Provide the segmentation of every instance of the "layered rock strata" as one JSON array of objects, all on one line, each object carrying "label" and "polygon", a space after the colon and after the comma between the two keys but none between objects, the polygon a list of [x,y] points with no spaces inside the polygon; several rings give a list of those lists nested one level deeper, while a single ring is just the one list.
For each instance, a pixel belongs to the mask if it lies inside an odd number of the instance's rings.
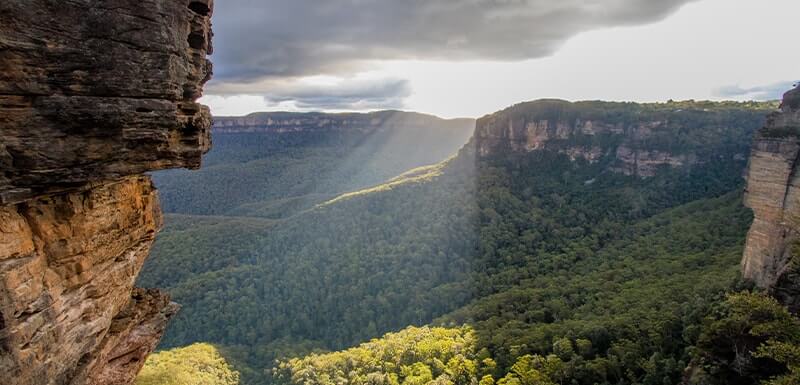
[{"label": "layered rock strata", "polygon": [[209,147],[210,112],[196,101],[211,73],[211,64],[205,57],[211,52],[210,1],[124,0],[97,1],[93,0],[5,0],[0,3],[0,90],[0,203],[19,201],[56,188],[70,188],[78,184],[173,167],[198,167],[200,157]]},{"label": "layered rock strata", "polygon": [[70,0],[9,0],[0,2],[0,118],[0,383],[5,385],[82,384],[130,384],[161,336],[168,320],[178,308],[160,291],[134,288],[134,283],[162,222],[157,193],[145,171],[176,167],[199,168],[202,154],[209,150],[211,118],[207,108],[195,102],[212,72],[207,56],[210,51],[212,0]]},{"label": "layered rock strata", "polygon": [[770,289],[776,297],[796,312],[800,309],[800,279],[795,257],[800,226],[800,154],[800,88],[796,88],[784,95],[780,111],[770,115],[765,126],[756,134],[746,176],[747,182],[744,203],[754,211],[754,221],[748,233],[742,264],[743,276],[760,287]]},{"label": "layered rock strata", "polygon": [[684,102],[653,104],[598,102],[570,102],[559,100],[539,100],[520,104],[478,120],[475,135],[478,154],[483,157],[498,153],[525,153],[540,150],[549,150],[564,154],[573,160],[584,160],[592,163],[605,162],[608,171],[644,177],[652,176],[661,168],[687,167],[713,160],[744,161],[752,133],[763,120],[767,105],[750,108],[733,104],[729,106],[707,102]]}]

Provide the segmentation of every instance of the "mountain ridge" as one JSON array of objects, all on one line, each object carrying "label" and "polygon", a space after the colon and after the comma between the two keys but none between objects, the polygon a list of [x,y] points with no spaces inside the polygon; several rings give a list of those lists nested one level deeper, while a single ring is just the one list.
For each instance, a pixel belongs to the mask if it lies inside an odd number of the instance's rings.
[{"label": "mountain ridge", "polygon": [[390,110],[383,110],[364,113],[349,112],[333,113],[316,111],[310,112],[291,112],[285,111],[263,112],[255,112],[242,116],[215,116],[212,131],[218,133],[259,132],[289,132],[307,130],[358,130],[367,131],[377,129],[388,129],[411,125],[430,125],[434,122],[456,126],[474,123],[475,119],[467,118],[443,118],[430,114],[419,113],[412,111]]}]

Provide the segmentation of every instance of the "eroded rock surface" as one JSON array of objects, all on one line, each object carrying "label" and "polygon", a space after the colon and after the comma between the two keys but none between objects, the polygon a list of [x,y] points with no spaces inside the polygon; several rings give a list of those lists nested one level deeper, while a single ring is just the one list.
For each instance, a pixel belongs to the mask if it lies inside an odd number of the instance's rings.
[{"label": "eroded rock surface", "polygon": [[14,379],[26,379],[20,384],[75,383],[71,380],[91,366],[98,366],[97,350],[115,336],[111,328],[113,321],[130,302],[135,278],[148,254],[155,235],[161,225],[161,214],[155,190],[147,176],[134,176],[118,181],[86,186],[84,190],[38,198],[0,209],[0,309],[5,325],[2,337],[4,353],[0,359],[0,372]]},{"label": "eroded rock surface", "polygon": [[211,120],[208,108],[195,103],[212,71],[206,55],[211,49],[210,11],[212,1],[124,0],[103,1],[89,0],[3,0],[0,6],[0,94],[0,203],[19,201],[51,189],[165,168],[199,166],[200,155],[208,150]]},{"label": "eroded rock surface", "polygon": [[723,105],[706,102],[647,104],[603,102],[569,102],[558,100],[540,100],[519,104],[478,120],[475,136],[478,151],[481,156],[507,152],[528,152],[546,149],[564,154],[573,160],[581,159],[590,162],[604,162],[608,171],[644,177],[652,176],[661,168],[687,167],[712,161],[745,161],[753,131],[763,122],[768,106]]},{"label": "eroded rock surface", "polygon": [[754,210],[754,221],[748,235],[742,263],[743,276],[753,281],[760,287],[771,289],[774,295],[796,312],[800,307],[800,283],[793,250],[797,242],[800,225],[800,163],[800,88],[795,88],[784,96],[781,111],[771,115],[764,128],[757,132],[748,166],[745,204]]},{"label": "eroded rock surface", "polygon": [[143,172],[173,167],[197,168],[209,146],[210,116],[207,108],[195,102],[212,72],[207,56],[211,49],[211,0],[69,0],[7,0],[0,2],[0,122],[0,383],[4,385],[91,384],[130,384],[158,342],[169,319],[178,308],[160,291],[134,288],[134,283],[162,222],[156,190]]}]

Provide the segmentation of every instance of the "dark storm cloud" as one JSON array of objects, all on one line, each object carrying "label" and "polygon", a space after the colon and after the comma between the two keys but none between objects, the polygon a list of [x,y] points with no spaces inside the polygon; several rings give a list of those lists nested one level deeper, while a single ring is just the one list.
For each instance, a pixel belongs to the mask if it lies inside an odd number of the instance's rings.
[{"label": "dark storm cloud", "polygon": [[403,100],[412,93],[407,80],[382,79],[373,81],[347,81],[340,83],[326,86],[310,85],[277,86],[273,89],[267,90],[264,97],[268,104],[274,104],[287,101],[294,101],[296,106],[303,109],[344,110],[385,109],[393,108],[398,109],[403,107]]},{"label": "dark storm cloud", "polygon": [[715,90],[715,95],[724,98],[743,98],[762,101],[774,100],[778,100],[782,99],[783,94],[794,87],[797,82],[793,81],[786,81],[767,85],[745,88],[738,86],[726,86]]},{"label": "dark storm cloud", "polygon": [[[542,57],[551,54],[569,38],[580,32],[602,27],[638,24],[659,20],[690,0],[219,0],[216,4],[214,19],[215,37],[215,77],[209,88],[210,93],[225,94],[234,89],[239,93],[264,93],[272,79],[287,79],[319,74],[348,75],[367,68],[370,60],[393,59],[454,60],[486,59],[491,60],[519,60]],[[385,91],[407,91],[402,87],[385,87]],[[282,95],[272,95],[279,100]]]}]

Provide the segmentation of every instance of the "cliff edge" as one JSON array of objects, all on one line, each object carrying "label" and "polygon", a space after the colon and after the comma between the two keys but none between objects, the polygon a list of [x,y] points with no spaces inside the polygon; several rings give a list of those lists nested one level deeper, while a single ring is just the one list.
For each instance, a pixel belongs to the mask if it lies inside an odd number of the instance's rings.
[{"label": "cliff edge", "polygon": [[121,0],[105,1],[7,0],[0,3],[0,117],[0,335],[0,383],[9,385],[36,384],[132,384],[147,355],[154,349],[176,307],[163,292],[134,288],[135,280],[162,223],[157,194],[146,171],[177,167],[198,168],[203,154],[209,150],[210,110],[196,102],[210,74],[212,0]]},{"label": "cliff edge", "polygon": [[765,126],[756,133],[746,176],[745,204],[754,211],[754,221],[749,231],[742,261],[742,271],[744,278],[752,280],[757,286],[767,289],[795,313],[800,309],[800,275],[794,257],[800,225],[800,176],[798,172],[800,157],[800,86],[785,94],[779,111],[770,115]]},{"label": "cliff edge", "polygon": [[762,125],[764,115],[775,107],[768,103],[705,102],[631,103],[590,101],[576,102],[548,99],[516,104],[502,111],[480,118],[477,122],[475,136],[478,154],[484,158],[493,154],[526,153],[543,149],[567,155],[570,159],[602,164],[611,172],[642,177],[654,176],[659,169],[687,168],[712,162],[744,162],[754,130]]}]

